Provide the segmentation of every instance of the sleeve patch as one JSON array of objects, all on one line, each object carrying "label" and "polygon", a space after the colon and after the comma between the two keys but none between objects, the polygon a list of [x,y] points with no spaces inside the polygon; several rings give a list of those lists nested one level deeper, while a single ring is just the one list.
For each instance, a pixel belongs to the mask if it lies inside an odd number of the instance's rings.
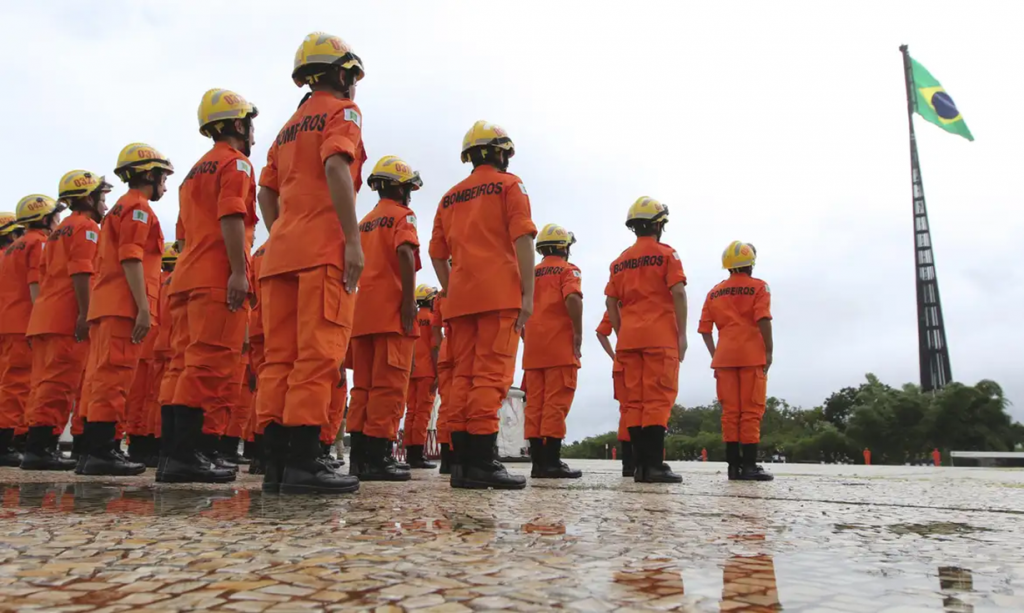
[{"label": "sleeve patch", "polygon": [[361,128],[361,117],[359,113],[353,109],[349,108],[344,110],[344,114],[343,116],[344,120],[349,121],[355,124]]},{"label": "sleeve patch", "polygon": [[523,183],[519,181],[518,186],[520,190],[523,195],[528,195],[527,191]]},{"label": "sleeve patch", "polygon": [[764,285],[765,292],[770,294],[771,292],[770,287],[766,282]]},{"label": "sleeve patch", "polygon": [[144,223],[148,223],[149,216],[147,212],[142,210],[137,209],[132,212],[132,220]]},{"label": "sleeve patch", "polygon": [[681,259],[678,253],[679,252],[673,251],[672,255],[674,259],[678,260],[676,261],[681,261]]},{"label": "sleeve patch", "polygon": [[98,233],[90,230],[85,231],[85,237],[87,241],[92,241],[90,242],[98,243]]},{"label": "sleeve patch", "polygon": [[252,174],[252,168],[250,164],[245,161],[241,159],[236,159],[236,166],[237,170],[245,173],[246,175],[251,176]]},{"label": "sleeve patch", "polygon": [[417,228],[417,219],[415,215],[416,214],[408,214],[406,217],[406,221],[410,224],[415,228]]},{"label": "sleeve patch", "polygon": [[572,272],[573,276],[577,278],[581,278],[581,272],[577,270],[573,270]]}]

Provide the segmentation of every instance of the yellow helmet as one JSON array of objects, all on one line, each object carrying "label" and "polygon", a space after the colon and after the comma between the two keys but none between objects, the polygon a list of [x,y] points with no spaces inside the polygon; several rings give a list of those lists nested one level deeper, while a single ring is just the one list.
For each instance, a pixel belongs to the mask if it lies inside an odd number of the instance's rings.
[{"label": "yellow helmet", "polygon": [[58,201],[64,201],[87,196],[97,191],[104,193],[111,191],[112,185],[106,182],[104,177],[88,171],[79,169],[68,172],[61,179],[59,186]]},{"label": "yellow helmet", "polygon": [[179,254],[176,248],[175,242],[166,242],[164,246],[162,257],[162,263],[174,263],[177,261]]},{"label": "yellow helmet", "polygon": [[429,301],[433,299],[438,295],[438,289],[424,284],[421,284],[416,287],[415,294],[415,301],[420,302]]},{"label": "yellow helmet", "polygon": [[541,231],[536,240],[536,248],[539,252],[542,247],[554,247],[560,249],[566,249],[576,242],[574,235],[557,224],[547,224]]},{"label": "yellow helmet", "polygon": [[638,222],[645,222],[653,224],[662,224],[667,223],[668,219],[669,211],[667,206],[652,198],[644,196],[636,200],[630,208],[627,215],[626,226],[631,227]]},{"label": "yellow helmet", "polygon": [[41,194],[32,194],[21,199],[17,204],[15,214],[17,224],[24,224],[39,220],[54,212],[58,212],[66,208],[49,197]]},{"label": "yellow helmet", "polygon": [[367,184],[375,191],[379,188],[379,181],[396,183],[400,185],[410,184],[413,190],[418,190],[423,184],[418,171],[413,171],[410,166],[399,157],[389,155],[382,158],[377,162],[367,180]]},{"label": "yellow helmet", "polygon": [[15,223],[16,219],[15,213],[9,212],[2,212],[0,215],[0,236],[5,236],[16,230],[24,228],[23,227]]},{"label": "yellow helmet", "polygon": [[514,154],[514,144],[505,130],[498,125],[479,120],[472,126],[463,139],[461,161],[464,163],[469,161],[469,151],[475,147],[486,146],[493,146],[507,151],[510,159]]},{"label": "yellow helmet", "polygon": [[754,266],[756,258],[756,250],[752,244],[746,243],[739,241],[733,241],[729,245],[723,252],[722,257],[722,265],[724,269],[730,270]]},{"label": "yellow helmet", "polygon": [[223,122],[238,119],[255,118],[258,114],[258,109],[239,94],[226,89],[210,89],[203,96],[198,111],[199,130],[202,135],[212,137],[214,132],[220,132],[224,126]]},{"label": "yellow helmet", "polygon": [[360,59],[341,38],[324,32],[312,32],[305,37],[296,52],[292,77],[296,85],[301,87],[307,84],[315,84],[325,71],[316,68],[338,65],[347,70],[355,70],[357,82],[365,76],[365,71]]},{"label": "yellow helmet", "polygon": [[154,148],[143,143],[131,143],[120,152],[114,172],[122,181],[127,182],[134,176],[152,170],[160,170],[168,174],[173,174],[174,168],[170,161],[162,154]]}]

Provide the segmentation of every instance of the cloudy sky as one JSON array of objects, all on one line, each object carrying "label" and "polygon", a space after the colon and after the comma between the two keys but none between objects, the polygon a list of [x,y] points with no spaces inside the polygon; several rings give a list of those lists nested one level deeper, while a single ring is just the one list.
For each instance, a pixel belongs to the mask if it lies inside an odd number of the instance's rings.
[{"label": "cloudy sky", "polygon": [[[698,405],[714,399],[714,379],[695,325],[704,295],[722,276],[719,253],[734,238],[758,245],[758,274],[773,287],[776,351],[768,392],[802,406],[818,405],[833,389],[858,384],[869,371],[895,386],[918,378],[911,200],[905,93],[899,45],[904,43],[951,93],[977,140],[972,143],[918,120],[918,137],[954,378],[969,384],[988,377],[1005,386],[1015,418],[1024,420],[1024,330],[1018,313],[1024,303],[1024,276],[1017,258],[1024,217],[1015,181],[1021,170],[1024,81],[1018,78],[1024,56],[1020,8],[1007,3],[873,2],[674,3],[548,2],[363,2],[109,2],[4,3],[0,9],[5,31],[0,46],[3,200],[9,210],[28,192],[55,194],[60,175],[76,167],[111,174],[121,146],[139,140],[159,148],[184,172],[210,147],[198,133],[195,109],[209,87],[235,89],[260,107],[254,165],[262,167],[268,145],[304,94],[289,80],[294,51],[305,34],[318,29],[340,35],[362,56],[368,73],[357,91],[370,163],[387,154],[400,155],[420,171],[426,184],[414,201],[424,243],[439,197],[470,170],[459,162],[460,138],[475,120],[486,119],[506,127],[517,145],[512,167],[529,189],[537,226],[556,221],[577,234],[574,261],[583,269],[587,336],[579,390],[569,421],[569,439],[612,430],[618,418],[611,395],[610,364],[591,333],[601,318],[608,263],[633,239],[623,224],[628,205],[644,194],[670,205],[671,220],[664,240],[679,250],[690,280],[690,350],[681,371],[679,402]],[[177,210],[176,189],[155,206],[169,235]],[[357,200],[361,216],[376,202],[366,189]],[[419,280],[436,282],[430,269]]]}]

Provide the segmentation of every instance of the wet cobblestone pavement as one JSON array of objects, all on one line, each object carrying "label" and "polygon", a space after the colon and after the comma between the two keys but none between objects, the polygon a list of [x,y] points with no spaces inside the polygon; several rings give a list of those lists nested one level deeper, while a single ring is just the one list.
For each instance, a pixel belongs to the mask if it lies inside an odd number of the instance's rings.
[{"label": "wet cobblestone pavement", "polygon": [[[336,611],[425,612],[573,610],[583,612],[663,610],[751,612],[756,611],[833,611],[853,613],[1024,611],[1024,470],[883,467],[767,466],[778,475],[773,483],[728,483],[721,464],[677,463],[685,482],[679,486],[645,485],[619,477],[616,462],[572,462],[587,473],[577,482],[532,481],[524,492],[453,491],[436,472],[415,471],[412,483],[364,483],[359,494],[337,498],[262,496],[258,477],[246,476],[231,486],[154,486],[151,472],[135,478],[94,478],[0,468],[0,611]],[[527,472],[527,465],[511,465],[515,472]]]}]

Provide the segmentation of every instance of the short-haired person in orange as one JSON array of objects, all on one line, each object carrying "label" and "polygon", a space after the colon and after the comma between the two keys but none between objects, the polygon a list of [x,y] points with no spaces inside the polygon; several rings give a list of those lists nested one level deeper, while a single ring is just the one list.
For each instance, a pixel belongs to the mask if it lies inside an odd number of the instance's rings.
[{"label": "short-haired person in orange", "polygon": [[408,390],[418,329],[416,325],[415,276],[420,267],[419,246],[415,215],[409,207],[413,191],[423,186],[419,174],[397,156],[385,156],[375,166],[367,181],[369,187],[380,194],[380,201],[360,222],[361,239],[367,258],[356,303],[352,337],[353,377],[352,396],[347,425],[352,447],[350,474],[356,474],[362,480],[409,480],[410,473],[397,467],[389,452],[397,433]]},{"label": "short-haired person in orange", "polygon": [[24,235],[7,247],[0,266],[0,357],[0,451],[0,466],[19,467],[23,456],[12,448],[15,430],[25,428],[25,413],[31,390],[33,358],[26,334],[33,306],[40,292],[40,267],[44,245],[48,237],[58,224],[58,215],[65,209],[63,205],[44,195],[32,194],[21,199],[16,208],[16,223],[26,228]]},{"label": "short-haired person in orange", "polygon": [[259,279],[265,338],[265,362],[259,374],[256,432],[263,431],[268,457],[263,484],[264,492],[347,494],[359,490],[358,478],[339,474],[321,458],[320,431],[330,423],[330,403],[352,330],[356,288],[364,264],[355,200],[361,184],[361,170],[366,157],[361,134],[362,115],[354,100],[357,82],[365,76],[361,60],[342,39],[319,31],[307,35],[296,52],[292,77],[294,84],[311,88],[271,146],[260,180],[258,201],[271,237],[267,241]]},{"label": "short-haired person in orange", "polygon": [[58,448],[58,437],[67,424],[81,385],[89,350],[89,325],[87,321],[91,290],[90,286],[99,239],[99,224],[107,210],[105,197],[112,187],[102,176],[83,170],[74,170],[61,177],[58,199],[73,211],[49,236],[42,252],[40,288],[30,318],[26,335],[32,342],[32,390],[27,409],[28,438],[21,468],[27,470],[72,470],[76,461],[64,459]]},{"label": "short-haired person in orange", "polygon": [[606,306],[617,340],[615,353],[623,367],[625,388],[626,422],[633,448],[635,466],[634,481],[650,483],[679,483],[683,479],[664,462],[664,443],[668,420],[678,392],[678,372],[687,348],[686,334],[687,304],[685,288],[686,279],[678,253],[672,247],[660,242],[668,217],[668,207],[652,198],[642,196],[629,209],[626,224],[637,236],[636,243],[624,251],[610,266],[610,279],[606,287]]},{"label": "short-haired person in orange", "polygon": [[617,438],[619,445],[623,477],[633,477],[635,473],[635,466],[632,445],[626,420],[624,372],[621,362],[617,358],[614,347],[610,341],[610,337],[614,332],[607,309],[596,331],[599,342],[606,353],[613,361],[612,377],[613,381],[613,397],[619,404],[620,417],[618,427]]},{"label": "short-haired person in orange", "polygon": [[203,95],[198,110],[199,133],[213,140],[213,145],[183,178],[179,191],[179,214],[186,241],[169,289],[170,300],[178,303],[178,317],[174,324],[172,347],[176,354],[171,358],[182,363],[171,401],[170,424],[164,423],[162,436],[172,435],[171,452],[161,472],[161,481],[221,483],[234,480],[235,463],[210,461],[219,456],[219,437],[227,428],[231,406],[237,401],[243,374],[239,370],[248,321],[250,291],[248,261],[251,248],[246,234],[256,225],[254,172],[248,156],[255,141],[253,122],[259,111],[241,95],[225,89],[210,89]]},{"label": "short-haired person in orange", "polygon": [[452,433],[451,486],[458,488],[524,489],[525,477],[509,474],[495,456],[499,423],[498,413],[513,380],[520,336],[534,308],[534,238],[536,234],[526,189],[520,178],[506,171],[515,146],[504,128],[484,121],[477,121],[463,138],[461,160],[474,164],[472,174],[445,193],[436,211],[429,253],[446,297],[444,317],[451,327],[450,349],[455,367],[452,388],[453,411],[449,421]]},{"label": "short-haired person in orange", "polygon": [[[708,293],[702,311],[698,330],[701,334],[711,356],[716,380],[717,394],[722,410],[722,433],[726,448],[729,480],[771,481],[774,477],[757,464],[761,422],[765,410],[767,373],[772,363],[773,345],[770,289],[767,283],[752,276],[757,252],[752,244],[734,241],[723,251],[722,267],[729,271],[729,277],[717,285]],[[716,346],[712,330],[718,328],[718,342]]]},{"label": "short-haired person in orange", "polygon": [[426,460],[424,453],[431,418],[439,385],[437,371],[439,345],[434,336],[432,324],[433,309],[438,292],[437,288],[420,284],[416,289],[416,301],[419,308],[416,320],[416,327],[419,337],[415,340],[414,369],[410,380],[404,429],[404,438],[403,442],[406,452],[406,459],[411,468],[422,469],[435,469],[436,465]]},{"label": "short-haired person in orange", "polygon": [[531,478],[580,478],[583,472],[570,469],[561,459],[561,445],[566,433],[566,419],[574,398],[581,355],[583,306],[580,269],[568,261],[571,247],[576,241],[574,235],[556,224],[547,224],[536,239],[536,250],[544,257],[535,269],[535,291],[534,312],[525,329],[523,365],[526,394],[525,419],[525,437],[529,441],[532,464]]},{"label": "short-haired person in orange", "polygon": [[164,243],[160,223],[149,202],[159,200],[166,192],[166,177],[173,173],[173,166],[163,154],[144,143],[132,143],[120,152],[115,174],[130,187],[105,217],[101,225],[98,260],[88,314],[90,324],[90,347],[83,392],[86,422],[84,435],[87,454],[80,457],[76,470],[86,475],[136,475],[145,471],[145,465],[131,461],[122,453],[116,435],[117,424],[126,422],[125,403],[142,351],[142,345],[157,316]]},{"label": "short-haired person in orange", "polygon": [[440,449],[440,461],[439,474],[451,474],[451,431],[449,421],[452,410],[451,395],[451,389],[454,365],[452,361],[449,345],[450,328],[443,318],[443,310],[444,298],[438,294],[434,301],[431,322],[434,344],[438,347],[437,354],[438,394],[441,400],[436,421],[436,434]]}]

